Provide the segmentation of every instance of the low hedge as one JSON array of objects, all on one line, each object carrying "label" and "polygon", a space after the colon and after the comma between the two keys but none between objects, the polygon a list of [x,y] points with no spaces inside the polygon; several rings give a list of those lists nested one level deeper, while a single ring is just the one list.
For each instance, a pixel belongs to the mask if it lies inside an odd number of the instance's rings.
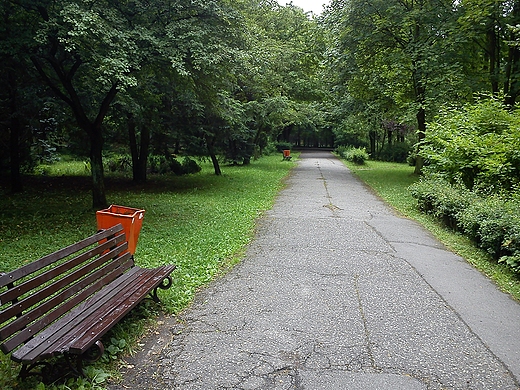
[{"label": "low hedge", "polygon": [[410,187],[411,195],[418,200],[418,206],[421,210],[429,213],[440,219],[448,226],[463,233],[469,237],[480,247],[488,252],[494,259],[507,264],[517,272],[520,272],[520,196],[513,196],[506,199],[497,195],[491,196],[483,196],[469,190],[464,185],[451,184],[440,176],[431,176],[421,180]]}]

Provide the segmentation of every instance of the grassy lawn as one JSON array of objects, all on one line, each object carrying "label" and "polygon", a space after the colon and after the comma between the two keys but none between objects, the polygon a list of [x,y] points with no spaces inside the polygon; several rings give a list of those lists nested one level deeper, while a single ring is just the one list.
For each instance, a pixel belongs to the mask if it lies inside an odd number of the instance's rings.
[{"label": "grassy lawn", "polygon": [[[134,185],[127,178],[107,177],[107,199],[112,203],[146,210],[135,258],[138,265],[151,267],[167,263],[175,263],[179,268],[173,273],[174,283],[171,289],[159,292],[162,303],[161,307],[149,302],[131,313],[132,318],[117,326],[104,343],[113,350],[123,349],[128,352],[154,314],[163,309],[169,313],[177,313],[188,305],[199,288],[239,260],[245,246],[252,239],[256,219],[272,206],[276,195],[282,187],[284,178],[295,163],[284,161],[277,155],[254,161],[248,166],[222,166],[223,176],[215,176],[210,164],[203,164],[202,173],[186,176],[152,176],[145,185]],[[11,270],[92,234],[96,231],[95,211],[91,207],[90,178],[85,175],[84,163],[43,166],[42,175],[30,178],[24,193],[11,195],[0,189],[0,271]],[[12,362],[4,355],[0,353],[0,389],[51,389],[31,380],[20,384],[16,378],[20,365]],[[91,377],[104,378],[109,367],[105,364],[99,365],[89,373]],[[89,383],[78,381],[63,388],[101,388]]]},{"label": "grassy lawn", "polygon": [[404,164],[369,161],[364,165],[356,165],[349,162],[344,162],[357,176],[367,184],[380,196],[403,215],[419,222],[445,244],[451,250],[464,258],[476,268],[495,282],[501,290],[508,293],[520,302],[520,277],[505,266],[497,263],[485,252],[476,247],[473,243],[462,235],[444,226],[432,217],[422,213],[416,208],[416,202],[407,189],[407,188],[419,178],[413,174],[414,168]]}]

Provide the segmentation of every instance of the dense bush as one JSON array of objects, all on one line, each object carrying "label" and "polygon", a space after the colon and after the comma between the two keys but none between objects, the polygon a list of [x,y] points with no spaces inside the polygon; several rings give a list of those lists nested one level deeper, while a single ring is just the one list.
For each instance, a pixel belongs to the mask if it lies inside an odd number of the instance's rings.
[{"label": "dense bush", "polygon": [[417,198],[420,210],[432,214],[443,221],[447,225],[456,229],[459,225],[458,213],[468,207],[474,199],[474,194],[462,185],[452,185],[445,179],[440,176],[433,175],[427,179],[423,179],[409,188],[413,197]]},{"label": "dense bush", "polygon": [[426,163],[425,173],[442,173],[451,183],[462,182],[468,189],[484,190],[488,193],[499,193],[513,190],[520,182],[520,114],[516,111],[509,110],[498,101],[490,98],[471,105],[467,105],[459,109],[444,109],[435,122],[429,125],[421,151]]},{"label": "dense bush", "polygon": [[201,171],[201,168],[199,164],[194,160],[188,157],[183,158],[182,167],[183,174],[193,174],[197,173]]},{"label": "dense bush", "polygon": [[401,163],[406,162],[410,154],[411,149],[410,145],[406,142],[399,142],[391,144],[386,144],[382,149],[379,154],[379,159],[383,161],[392,162],[396,162]]},{"label": "dense bush", "polygon": [[430,124],[420,152],[425,159],[424,178],[410,188],[421,209],[440,218],[448,225],[462,232],[473,240],[496,260],[504,262],[520,273],[520,114],[503,106],[498,100],[489,98],[472,105],[467,105],[459,109],[443,110],[434,123]]},{"label": "dense bush", "polygon": [[291,150],[292,148],[292,144],[289,142],[279,142],[275,144],[275,146],[276,150],[280,153],[284,151],[282,150]]},{"label": "dense bush", "polygon": [[363,165],[367,159],[368,160],[369,156],[367,152],[364,148],[360,148],[344,146],[340,146],[335,149],[335,151],[340,157],[359,165]]},{"label": "dense bush", "polygon": [[423,179],[410,187],[411,194],[418,200],[418,208],[441,219],[449,226],[463,233],[469,237],[480,247],[488,252],[494,259],[507,264],[516,271],[520,273],[520,196],[508,198],[497,196],[483,196],[469,190],[463,185],[449,183],[445,178],[433,175]]},{"label": "dense bush", "polygon": [[104,165],[106,170],[110,172],[131,172],[132,168],[132,159],[129,155],[114,154],[104,158]]},{"label": "dense bush", "polygon": [[172,172],[177,175],[193,174],[194,173],[200,172],[201,168],[194,160],[188,157],[184,157],[182,162],[178,161],[175,157],[171,156],[157,155],[150,155],[148,161],[148,165],[151,173],[162,174]]}]

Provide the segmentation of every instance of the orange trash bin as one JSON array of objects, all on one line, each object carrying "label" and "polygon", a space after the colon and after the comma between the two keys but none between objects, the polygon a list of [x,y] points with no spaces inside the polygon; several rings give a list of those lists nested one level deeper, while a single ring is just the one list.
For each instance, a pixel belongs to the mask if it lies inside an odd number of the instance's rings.
[{"label": "orange trash bin", "polygon": [[99,229],[106,229],[121,223],[129,245],[129,252],[133,255],[135,251],[143,220],[145,210],[116,205],[112,205],[107,209],[96,211],[97,227]]}]

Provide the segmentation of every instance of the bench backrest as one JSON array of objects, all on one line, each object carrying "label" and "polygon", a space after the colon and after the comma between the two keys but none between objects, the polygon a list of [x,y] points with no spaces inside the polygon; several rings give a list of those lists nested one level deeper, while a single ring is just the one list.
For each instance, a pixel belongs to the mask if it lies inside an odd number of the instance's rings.
[{"label": "bench backrest", "polygon": [[121,224],[99,232],[83,240],[10,272],[0,275],[0,339],[2,352],[8,353],[27,341],[51,324],[57,319],[133,266],[133,258],[128,251],[128,244]]}]

